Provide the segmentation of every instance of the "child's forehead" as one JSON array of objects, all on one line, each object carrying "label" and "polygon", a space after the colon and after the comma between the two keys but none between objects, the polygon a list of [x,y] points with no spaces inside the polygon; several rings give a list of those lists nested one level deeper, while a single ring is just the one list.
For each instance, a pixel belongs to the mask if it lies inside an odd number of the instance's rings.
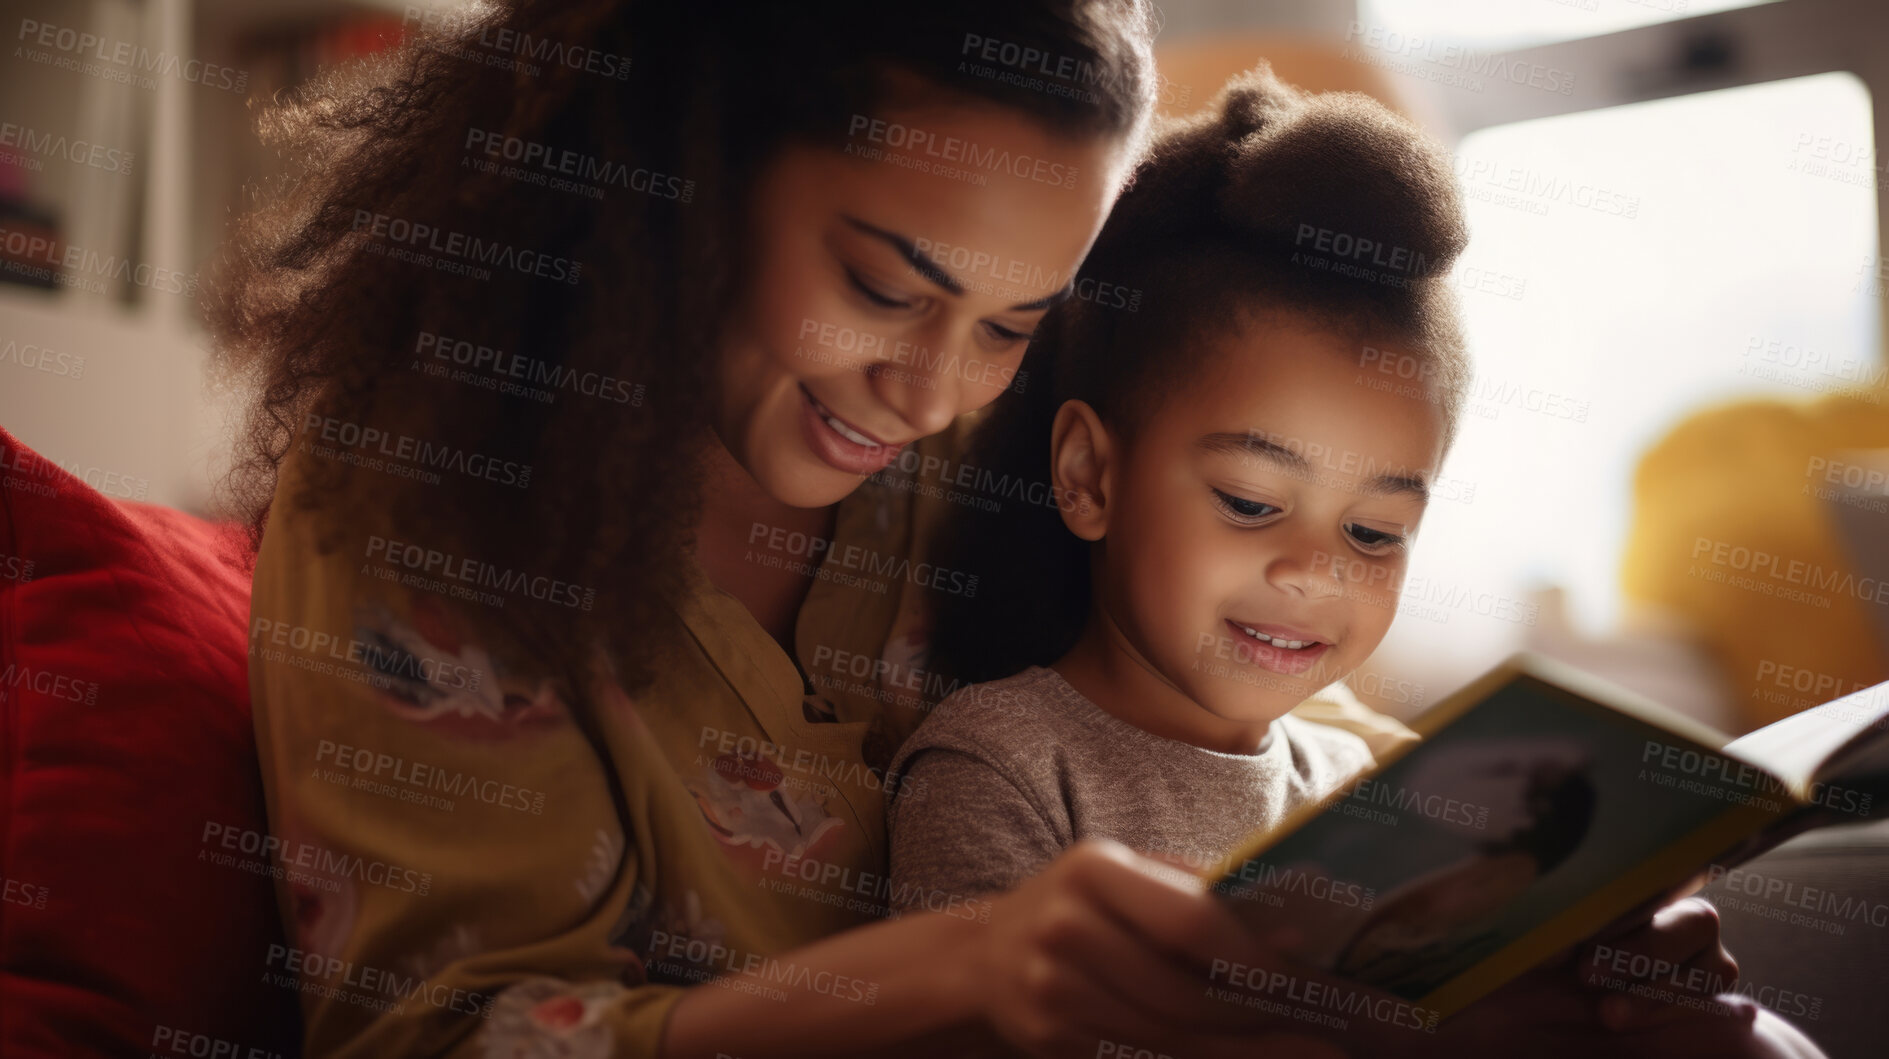
[{"label": "child's forehead", "polygon": [[[1440,455],[1445,424],[1440,392],[1424,359],[1405,343],[1361,338],[1307,325],[1269,328],[1245,328],[1216,340],[1210,354],[1201,360],[1196,384],[1175,388],[1162,406],[1170,431],[1193,446],[1206,436],[1245,435],[1293,451],[1327,454],[1339,462],[1399,463],[1410,468],[1432,468]],[[1238,455],[1223,444],[1205,447],[1223,455]]]}]

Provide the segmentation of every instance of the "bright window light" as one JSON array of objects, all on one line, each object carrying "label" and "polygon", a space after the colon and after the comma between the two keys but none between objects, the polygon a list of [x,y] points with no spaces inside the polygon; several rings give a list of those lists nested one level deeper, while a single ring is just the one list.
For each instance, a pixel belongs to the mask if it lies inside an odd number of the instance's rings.
[{"label": "bright window light", "polygon": [[1593,36],[1765,2],[1772,0],[1359,0],[1359,23],[1389,31],[1490,48],[1509,49]]},{"label": "bright window light", "polygon": [[[1564,586],[1577,629],[1595,635],[1613,627],[1622,613],[1618,571],[1630,516],[1632,474],[1642,454],[1691,412],[1745,395],[1804,400],[1826,391],[1863,391],[1885,378],[1880,349],[1875,185],[1885,172],[1872,144],[1869,94],[1851,74],[1834,73],[1508,125],[1470,135],[1458,151],[1457,171],[1466,190],[1473,238],[1455,273],[1477,373],[1474,395],[1412,557],[1411,582],[1488,595],[1515,613],[1539,585]],[[1518,646],[1528,628],[1515,620],[1493,620],[1449,593],[1428,601],[1410,594],[1377,663],[1443,664],[1466,678]],[[1817,351],[1819,370],[1798,370],[1792,351]]]}]

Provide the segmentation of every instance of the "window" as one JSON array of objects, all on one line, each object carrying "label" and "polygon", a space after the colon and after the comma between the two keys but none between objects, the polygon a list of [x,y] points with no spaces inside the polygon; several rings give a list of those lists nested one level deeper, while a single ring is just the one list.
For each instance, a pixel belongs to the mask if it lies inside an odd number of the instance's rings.
[{"label": "window", "polygon": [[1457,169],[1468,196],[1472,243],[1455,272],[1478,374],[1470,405],[1415,553],[1403,612],[1373,665],[1388,671],[1445,666],[1457,683],[1521,645],[1533,588],[1564,585],[1578,629],[1599,634],[1619,617],[1618,567],[1629,518],[1631,475],[1642,453],[1687,415],[1710,404],[1743,396],[1797,397],[1882,384],[1886,369],[1879,356],[1880,286],[1873,282],[1877,248],[1876,185],[1885,172],[1873,146],[1869,93],[1855,76],[1831,73],[1534,120],[1472,132],[1458,147]]}]

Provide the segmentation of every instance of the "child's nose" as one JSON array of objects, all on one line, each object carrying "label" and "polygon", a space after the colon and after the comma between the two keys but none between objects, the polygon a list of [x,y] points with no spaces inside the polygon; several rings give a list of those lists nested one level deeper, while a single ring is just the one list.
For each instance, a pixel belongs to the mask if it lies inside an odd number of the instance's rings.
[{"label": "child's nose", "polygon": [[1340,575],[1343,559],[1331,551],[1328,545],[1311,533],[1291,533],[1279,542],[1281,546],[1269,565],[1269,578],[1276,587],[1310,598],[1320,598],[1341,593],[1343,586]]}]

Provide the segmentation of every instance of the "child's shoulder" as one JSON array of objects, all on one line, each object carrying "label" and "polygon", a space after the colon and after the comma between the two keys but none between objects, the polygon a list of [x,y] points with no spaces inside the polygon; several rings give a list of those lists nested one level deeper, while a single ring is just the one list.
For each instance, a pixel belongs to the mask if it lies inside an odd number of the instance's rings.
[{"label": "child's shoulder", "polygon": [[1034,666],[1010,677],[961,687],[940,701],[900,749],[894,767],[925,749],[951,749],[994,761],[1006,760],[1019,748],[1040,747],[1047,729],[1054,725],[1058,679],[1052,670]]}]

